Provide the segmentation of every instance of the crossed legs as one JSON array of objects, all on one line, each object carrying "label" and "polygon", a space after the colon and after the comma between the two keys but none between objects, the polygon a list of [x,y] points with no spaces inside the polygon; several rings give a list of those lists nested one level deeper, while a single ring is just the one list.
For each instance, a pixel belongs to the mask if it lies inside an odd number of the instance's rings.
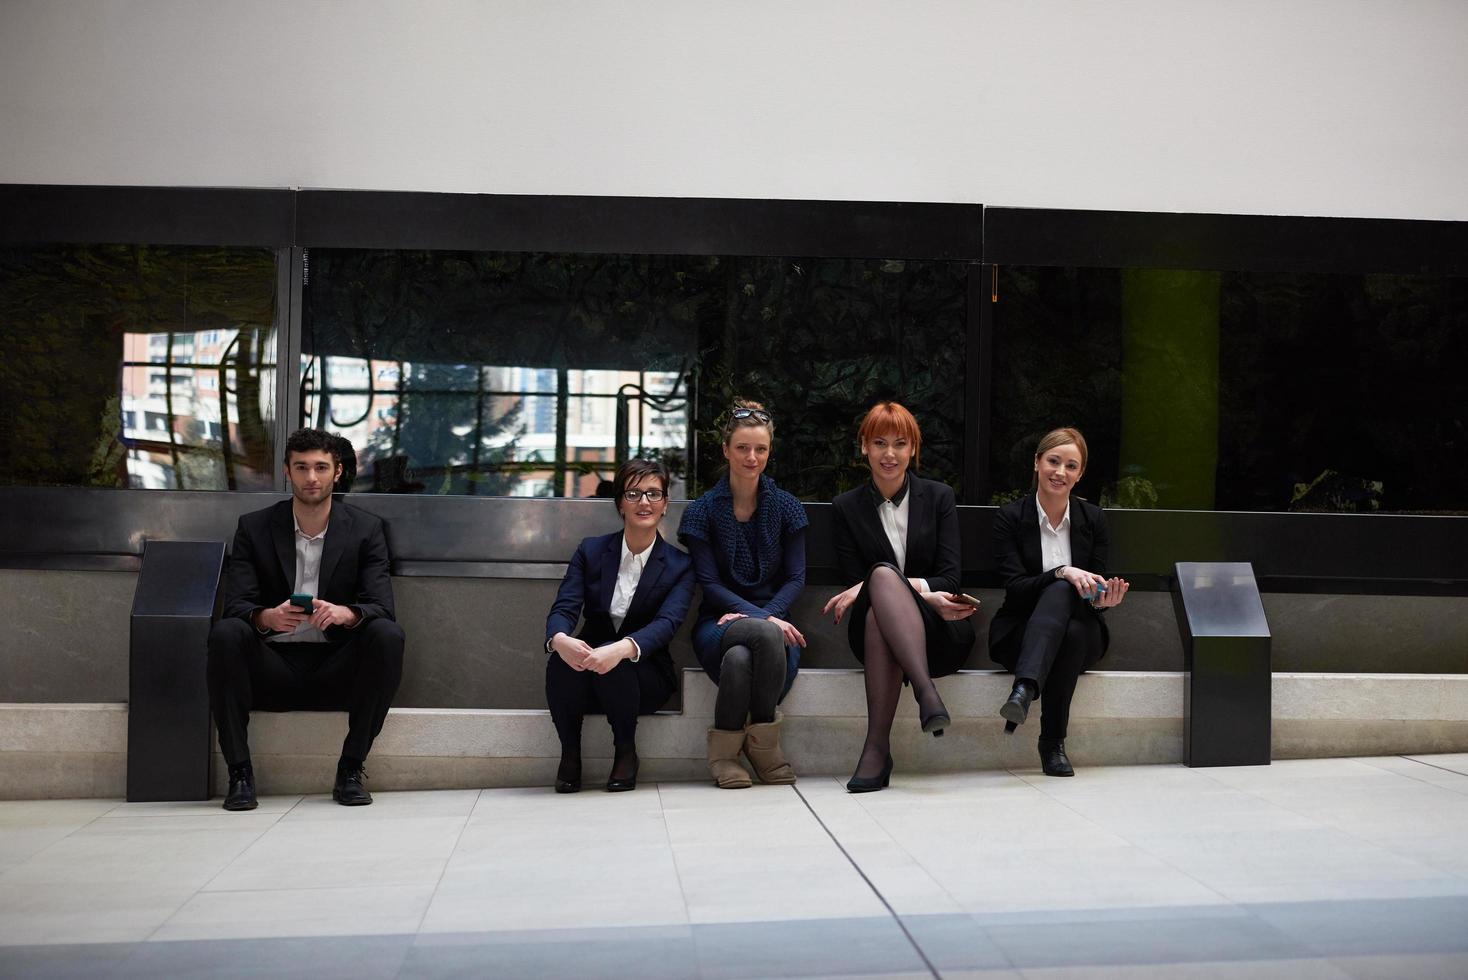
[{"label": "crossed legs", "polygon": [[871,778],[883,770],[890,748],[890,733],[905,674],[910,683],[923,716],[947,712],[929,672],[925,621],[911,590],[899,571],[891,565],[879,564],[871,569],[865,583],[869,604],[864,627],[864,674],[868,719],[867,732],[855,775],[861,778]]}]

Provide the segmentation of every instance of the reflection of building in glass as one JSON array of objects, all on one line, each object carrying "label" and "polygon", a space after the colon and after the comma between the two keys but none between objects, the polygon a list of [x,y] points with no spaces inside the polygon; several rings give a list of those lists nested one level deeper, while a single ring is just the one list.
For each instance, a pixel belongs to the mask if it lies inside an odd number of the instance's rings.
[{"label": "reflection of building in glass", "polygon": [[[359,451],[358,489],[385,492],[436,492],[524,496],[593,496],[612,478],[619,454],[619,404],[625,417],[621,456],[655,455],[667,460],[676,473],[675,492],[682,487],[687,463],[688,415],[680,373],[397,362],[327,356],[308,366],[304,409],[307,418],[350,439]],[[645,403],[638,393],[668,402],[660,407]]]},{"label": "reflection of building in glass", "polygon": [[[150,333],[132,332],[124,334],[120,402],[121,425],[127,450],[129,485],[135,488],[162,489],[170,488],[199,489],[221,488],[234,485],[227,471],[231,461],[248,455],[236,428],[231,432],[230,419],[238,420],[237,393],[232,390],[234,365],[225,363],[238,337],[238,331],[213,329],[193,332]],[[232,444],[224,446],[227,433]]]}]

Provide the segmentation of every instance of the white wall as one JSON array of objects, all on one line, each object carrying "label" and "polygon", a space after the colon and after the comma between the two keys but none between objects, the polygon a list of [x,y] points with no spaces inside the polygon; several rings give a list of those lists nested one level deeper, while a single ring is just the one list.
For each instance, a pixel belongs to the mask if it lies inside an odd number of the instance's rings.
[{"label": "white wall", "polygon": [[1059,207],[1468,219],[1468,4],[1459,0],[1140,0],[1104,2],[1049,0],[790,0],[591,2],[567,0],[351,0],[0,0],[0,182],[370,188],[471,192],[906,200]]}]

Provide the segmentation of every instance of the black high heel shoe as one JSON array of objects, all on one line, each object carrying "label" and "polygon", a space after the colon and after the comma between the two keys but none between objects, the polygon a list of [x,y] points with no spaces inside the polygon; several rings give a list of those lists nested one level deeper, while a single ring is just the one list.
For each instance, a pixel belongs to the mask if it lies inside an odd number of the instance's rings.
[{"label": "black high heel shoe", "polygon": [[951,718],[942,700],[938,697],[936,707],[930,712],[920,712],[920,721],[922,733],[930,733],[935,737],[943,737],[944,729],[951,724]]},{"label": "black high heel shoe", "polygon": [[563,753],[557,772],[555,786],[555,792],[559,794],[566,794],[579,792],[582,787],[582,773],[581,760],[579,756],[569,756]]},{"label": "black high heel shoe", "polygon": [[[618,753],[615,760],[605,788],[607,792],[621,792],[635,790],[640,762],[634,749],[625,754]],[[630,755],[631,764],[630,773],[621,776],[617,775],[618,770],[623,766],[625,761]]]},{"label": "black high heel shoe", "polygon": [[886,756],[884,768],[879,775],[870,777],[861,777],[853,775],[846,785],[848,793],[862,793],[878,791],[888,787],[893,766],[893,759],[890,753]]}]

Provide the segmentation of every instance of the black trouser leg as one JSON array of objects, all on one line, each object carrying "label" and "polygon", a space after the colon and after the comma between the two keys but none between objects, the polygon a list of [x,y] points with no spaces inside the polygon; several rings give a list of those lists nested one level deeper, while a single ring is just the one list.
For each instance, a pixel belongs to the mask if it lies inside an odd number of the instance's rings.
[{"label": "black trouser leg", "polygon": [[207,677],[211,711],[216,725],[220,749],[227,765],[232,767],[250,763],[247,732],[250,711],[256,707],[281,706],[282,694],[299,684],[299,678],[291,666],[264,642],[256,630],[242,619],[230,618],[214,623],[208,640]]},{"label": "black trouser leg", "polygon": [[[749,690],[747,708],[750,723],[760,724],[774,721],[776,708],[785,682],[787,662],[784,635],[780,628],[767,620],[746,617],[732,623],[724,635],[726,650],[735,647],[745,647],[749,652]],[[744,727],[742,720],[733,728]]]},{"label": "black trouser leg", "polygon": [[349,713],[349,728],[342,747],[343,758],[361,762],[366,759],[375,738],[380,732],[401,679],[405,633],[395,621],[376,618],[352,632],[348,640],[328,655],[318,668],[306,675],[310,700],[320,704],[341,703]]},{"label": "black trouser leg", "polygon": [[546,675],[546,694],[547,704],[564,753],[580,756],[582,723],[591,706],[591,679],[597,675],[590,671],[577,671],[571,667],[557,654],[551,654],[547,662]]},{"label": "black trouser leg", "polygon": [[1017,660],[1013,672],[1017,680],[1029,680],[1042,691],[1066,635],[1067,627],[1073,615],[1079,612],[1082,601],[1072,585],[1063,580],[1057,580],[1045,588],[1026,624]]},{"label": "black trouser leg", "polygon": [[608,724],[612,730],[614,747],[618,749],[630,749],[634,746],[638,715],[641,707],[642,697],[638,666],[625,660],[602,676],[591,672],[591,687],[606,716]]},{"label": "black trouser leg", "polygon": [[1093,616],[1079,615],[1072,618],[1067,625],[1059,650],[1041,687],[1042,715],[1040,737],[1042,741],[1060,741],[1066,738],[1071,702],[1080,674],[1097,662],[1101,655],[1100,625]]}]

